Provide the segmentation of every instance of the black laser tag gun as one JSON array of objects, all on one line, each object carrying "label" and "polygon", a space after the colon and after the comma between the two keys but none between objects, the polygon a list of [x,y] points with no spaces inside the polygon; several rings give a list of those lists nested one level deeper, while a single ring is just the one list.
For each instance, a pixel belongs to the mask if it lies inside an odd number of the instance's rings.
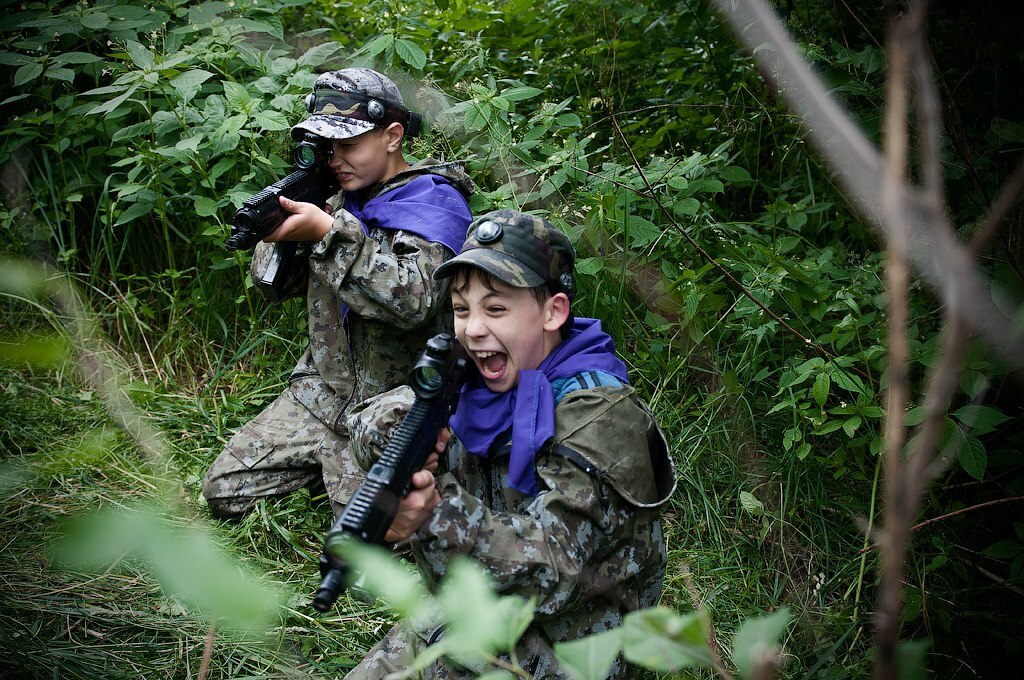
[{"label": "black laser tag gun", "polygon": [[[340,190],[334,175],[326,164],[333,152],[330,140],[307,133],[293,152],[293,162],[299,169],[265,188],[245,200],[234,216],[231,233],[225,244],[227,251],[251,250],[282,223],[291,214],[279,205],[278,196],[284,196],[293,200],[324,206],[329,198]],[[298,247],[297,241],[275,243],[274,253],[267,269],[259,281],[253,282],[270,297],[280,300]]]},{"label": "black laser tag gun", "polygon": [[314,608],[321,612],[327,611],[347,586],[349,567],[343,558],[341,548],[352,539],[374,544],[383,544],[385,534],[396,516],[399,503],[410,489],[412,475],[421,468],[436,444],[439,430],[446,425],[455,407],[467,364],[465,352],[456,339],[447,332],[432,337],[412,371],[410,380],[416,399],[380,458],[371,468],[366,479],[350,500],[325,537],[324,549],[319,561],[322,580],[312,602]]}]

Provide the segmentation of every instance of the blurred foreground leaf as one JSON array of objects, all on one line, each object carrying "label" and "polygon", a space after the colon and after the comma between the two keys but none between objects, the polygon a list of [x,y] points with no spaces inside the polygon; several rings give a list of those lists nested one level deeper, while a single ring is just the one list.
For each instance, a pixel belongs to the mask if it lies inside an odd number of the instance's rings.
[{"label": "blurred foreground leaf", "polygon": [[240,632],[259,632],[277,623],[277,614],[285,599],[281,590],[268,584],[223,551],[202,528],[194,525],[184,527],[173,525],[173,520],[151,508],[131,507],[104,511],[72,521],[64,538],[56,546],[56,558],[67,567],[93,571],[108,569],[127,557],[138,557],[168,595],[180,599],[186,606],[208,618],[216,618],[220,628]]}]

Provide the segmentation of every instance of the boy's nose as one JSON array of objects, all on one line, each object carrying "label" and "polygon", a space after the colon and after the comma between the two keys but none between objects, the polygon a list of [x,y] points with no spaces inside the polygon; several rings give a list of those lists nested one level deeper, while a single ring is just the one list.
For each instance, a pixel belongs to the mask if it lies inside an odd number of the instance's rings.
[{"label": "boy's nose", "polygon": [[477,315],[471,315],[467,318],[466,325],[466,334],[471,337],[478,338],[486,335],[487,330],[483,318]]}]

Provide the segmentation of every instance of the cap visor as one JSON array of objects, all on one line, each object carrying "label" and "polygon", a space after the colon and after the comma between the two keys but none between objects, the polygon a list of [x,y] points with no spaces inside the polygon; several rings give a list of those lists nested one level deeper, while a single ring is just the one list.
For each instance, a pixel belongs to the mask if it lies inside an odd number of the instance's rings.
[{"label": "cap visor", "polygon": [[435,273],[435,278],[448,278],[454,275],[457,265],[466,264],[482,269],[507,285],[518,288],[530,288],[545,284],[544,279],[538,274],[529,269],[518,260],[504,253],[487,248],[474,248],[462,252],[439,267]]},{"label": "cap visor", "polygon": [[371,123],[341,116],[327,115],[313,115],[291,128],[291,138],[296,141],[301,139],[304,133],[311,133],[329,139],[348,139],[372,130],[375,126]]}]

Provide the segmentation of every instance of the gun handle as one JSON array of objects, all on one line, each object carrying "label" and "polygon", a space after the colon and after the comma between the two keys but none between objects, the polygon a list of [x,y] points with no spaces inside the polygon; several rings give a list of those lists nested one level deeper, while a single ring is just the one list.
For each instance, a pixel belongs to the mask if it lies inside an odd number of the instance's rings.
[{"label": "gun handle", "polygon": [[286,288],[298,246],[297,242],[284,241],[274,243],[272,258],[260,279],[253,282],[265,298],[279,302],[285,299]]}]

